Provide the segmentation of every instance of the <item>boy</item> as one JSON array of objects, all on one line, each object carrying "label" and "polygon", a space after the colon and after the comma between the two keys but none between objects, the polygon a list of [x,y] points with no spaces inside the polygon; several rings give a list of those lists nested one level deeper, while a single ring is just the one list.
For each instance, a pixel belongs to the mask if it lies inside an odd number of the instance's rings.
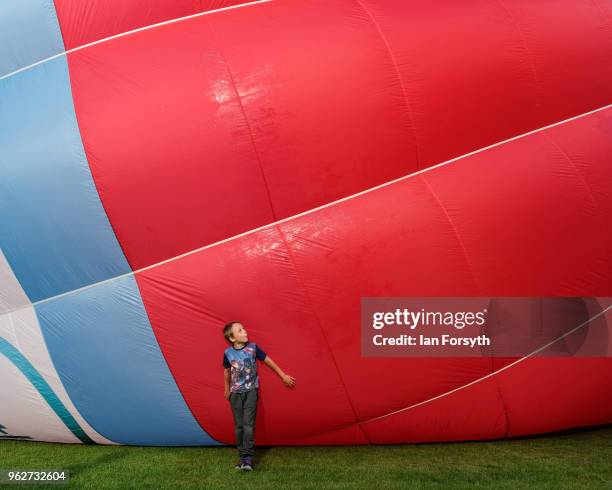
[{"label": "boy", "polygon": [[225,325],[223,332],[225,339],[233,345],[224,351],[223,365],[224,369],[224,397],[230,401],[234,418],[237,447],[239,454],[239,461],[234,468],[249,471],[253,470],[254,440],[254,434],[257,403],[259,392],[259,380],[257,369],[256,359],[262,361],[276,372],[286,386],[291,387],[295,386],[296,380],[282,371],[279,367],[257,344],[248,342],[247,332],[241,322],[233,321]]}]

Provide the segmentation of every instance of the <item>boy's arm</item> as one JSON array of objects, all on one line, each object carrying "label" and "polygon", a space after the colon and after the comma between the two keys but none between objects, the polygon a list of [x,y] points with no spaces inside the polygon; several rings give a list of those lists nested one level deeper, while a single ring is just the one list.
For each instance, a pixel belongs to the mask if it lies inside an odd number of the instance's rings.
[{"label": "boy's arm", "polygon": [[224,368],[224,397],[229,400],[230,392],[230,368]]},{"label": "boy's arm", "polygon": [[266,365],[270,367],[280,377],[283,382],[287,387],[294,387],[296,382],[295,378],[284,373],[280,367],[267,355],[263,361]]}]

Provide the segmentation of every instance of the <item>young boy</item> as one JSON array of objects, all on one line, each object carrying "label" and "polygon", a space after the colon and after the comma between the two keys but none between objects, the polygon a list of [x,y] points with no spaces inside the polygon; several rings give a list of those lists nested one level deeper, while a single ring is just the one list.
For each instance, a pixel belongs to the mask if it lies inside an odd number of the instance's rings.
[{"label": "young boy", "polygon": [[233,345],[224,351],[223,365],[224,369],[224,395],[230,402],[234,418],[236,440],[239,457],[239,461],[234,468],[249,471],[253,469],[254,442],[254,436],[257,402],[259,395],[259,380],[257,369],[256,359],[262,361],[276,372],[286,386],[291,387],[295,386],[296,380],[283,372],[280,368],[257,344],[248,342],[247,332],[241,322],[233,321],[225,325],[223,332],[225,339]]}]

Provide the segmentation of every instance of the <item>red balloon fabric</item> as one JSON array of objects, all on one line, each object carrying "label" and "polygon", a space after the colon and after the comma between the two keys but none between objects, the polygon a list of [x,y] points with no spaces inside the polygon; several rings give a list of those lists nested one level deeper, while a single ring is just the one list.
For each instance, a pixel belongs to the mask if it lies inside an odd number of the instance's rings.
[{"label": "red balloon fabric", "polygon": [[[577,358],[492,357],[370,358],[361,355],[360,300],[364,297],[531,297],[611,297],[612,214],[612,2],[508,0],[490,1],[282,0],[250,2],[54,0],[64,45],[70,96],[92,190],[122,259],[91,258],[105,273],[53,291],[20,270],[20,244],[7,243],[7,263],[38,316],[49,353],[83,430],[96,442],[176,445],[234,443],[232,415],[223,394],[221,353],[227,345],[220,332],[224,322],[237,318],[275,361],[299,380],[295,389],[287,391],[270,370],[262,367],[257,432],[257,444],[377,444],[502,438],[612,422],[612,361],[609,357]],[[128,373],[119,398],[134,419],[122,425],[109,414],[117,407],[90,394],[92,381]],[[182,432],[155,434],[137,420],[157,395],[168,405],[151,424],[173,419]],[[151,375],[150,360],[164,377],[160,382]],[[113,344],[102,353],[91,344]],[[65,353],[82,349],[83,359]]]}]

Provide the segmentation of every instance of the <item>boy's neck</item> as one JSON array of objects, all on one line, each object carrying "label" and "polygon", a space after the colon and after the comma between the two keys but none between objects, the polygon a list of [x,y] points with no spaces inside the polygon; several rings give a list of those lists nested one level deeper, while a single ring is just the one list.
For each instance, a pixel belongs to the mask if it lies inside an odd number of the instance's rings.
[{"label": "boy's neck", "polygon": [[235,349],[239,349],[243,348],[246,344],[245,342],[235,342],[234,341],[233,346]]}]

